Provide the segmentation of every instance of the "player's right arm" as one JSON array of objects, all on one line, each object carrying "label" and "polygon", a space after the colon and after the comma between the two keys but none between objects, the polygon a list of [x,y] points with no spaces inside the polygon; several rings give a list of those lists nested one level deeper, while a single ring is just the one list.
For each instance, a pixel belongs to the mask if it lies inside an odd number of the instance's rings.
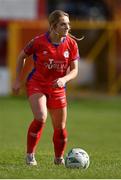
[{"label": "player's right arm", "polygon": [[22,85],[21,78],[20,80],[20,75],[24,65],[25,61],[28,56],[24,51],[25,50],[22,50],[19,55],[17,60],[16,75],[15,82],[13,84],[12,89],[14,94],[18,94],[20,89]]},{"label": "player's right arm", "polygon": [[14,83],[12,87],[13,92],[14,94],[18,94],[20,89],[22,85],[22,82],[20,77],[22,70],[24,66],[24,64],[27,59],[27,57],[28,57],[33,54],[36,48],[36,44],[34,39],[30,40],[32,41],[29,41],[25,47],[20,53],[17,60],[16,74],[16,78]]}]

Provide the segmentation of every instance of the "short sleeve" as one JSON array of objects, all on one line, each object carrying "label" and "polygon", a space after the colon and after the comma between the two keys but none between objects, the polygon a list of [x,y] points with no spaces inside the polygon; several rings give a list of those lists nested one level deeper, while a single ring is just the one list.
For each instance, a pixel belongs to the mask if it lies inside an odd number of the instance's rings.
[{"label": "short sleeve", "polygon": [[32,40],[28,42],[24,49],[25,54],[27,54],[29,56],[33,54],[34,54],[35,50],[35,40],[33,38]]},{"label": "short sleeve", "polygon": [[78,46],[76,42],[74,41],[71,52],[71,61],[73,61],[79,59],[80,59]]}]

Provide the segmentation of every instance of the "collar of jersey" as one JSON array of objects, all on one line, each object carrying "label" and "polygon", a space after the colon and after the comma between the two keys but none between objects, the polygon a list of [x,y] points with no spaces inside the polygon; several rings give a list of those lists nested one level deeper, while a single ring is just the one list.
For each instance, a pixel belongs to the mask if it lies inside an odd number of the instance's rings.
[{"label": "collar of jersey", "polygon": [[60,43],[59,44],[57,43],[52,43],[50,37],[49,36],[49,32],[45,32],[47,33],[45,34],[48,41],[49,42],[55,46],[56,47],[58,47],[61,43],[65,43],[64,42],[66,39],[66,37],[62,39],[64,40]]}]

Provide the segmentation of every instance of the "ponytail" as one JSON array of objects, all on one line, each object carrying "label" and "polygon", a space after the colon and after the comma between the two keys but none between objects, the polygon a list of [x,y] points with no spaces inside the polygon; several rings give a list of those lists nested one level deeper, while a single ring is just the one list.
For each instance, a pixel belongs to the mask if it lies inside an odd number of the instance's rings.
[{"label": "ponytail", "polygon": [[68,33],[70,37],[71,37],[77,41],[80,41],[84,39],[86,37],[82,36],[81,38],[78,38],[73,35],[69,33]]}]

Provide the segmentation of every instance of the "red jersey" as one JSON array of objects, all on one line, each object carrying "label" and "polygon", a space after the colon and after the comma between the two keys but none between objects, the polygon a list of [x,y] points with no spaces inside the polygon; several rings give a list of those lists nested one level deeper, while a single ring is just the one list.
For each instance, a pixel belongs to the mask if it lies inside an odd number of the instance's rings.
[{"label": "red jersey", "polygon": [[24,52],[28,55],[33,55],[34,64],[34,68],[30,74],[29,75],[28,80],[32,79],[35,80],[39,81],[42,84],[46,84],[51,85],[55,79],[65,76],[68,68],[70,66],[70,62],[78,59],[79,58],[78,47],[74,39],[73,40],[70,36],[66,36],[63,41],[58,45],[52,44],[49,38],[49,33],[46,33],[36,37],[30,41],[24,49]]}]

